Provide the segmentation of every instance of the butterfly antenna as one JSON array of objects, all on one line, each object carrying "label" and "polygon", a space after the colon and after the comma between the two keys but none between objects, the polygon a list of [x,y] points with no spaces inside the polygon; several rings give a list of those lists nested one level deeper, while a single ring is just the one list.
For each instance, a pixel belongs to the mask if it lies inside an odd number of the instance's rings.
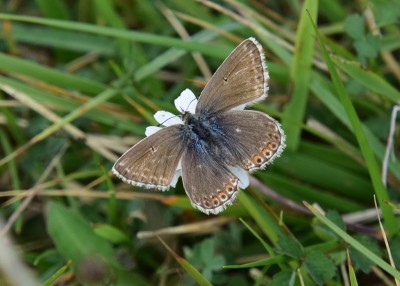
[{"label": "butterfly antenna", "polygon": [[161,123],[160,123],[156,126],[161,127],[159,126],[164,125],[164,123],[171,119],[175,117],[180,117],[177,115],[175,115],[173,116],[169,118],[168,118]]},{"label": "butterfly antenna", "polygon": [[191,100],[188,105],[185,111],[182,107],[180,107],[181,111],[180,111],[183,115],[186,111],[187,113],[187,111],[194,100],[197,100],[197,98],[195,98]]},{"label": "butterfly antenna", "polygon": [[190,106],[193,102],[195,100],[197,100],[196,96],[195,98],[191,100],[186,109],[186,112],[188,110]]},{"label": "butterfly antenna", "polygon": [[[165,125],[164,124],[164,123],[171,119],[175,117],[182,117],[182,115],[175,115],[171,117],[166,119],[166,120],[161,123],[160,122],[157,126]],[[183,110],[180,106],[181,112],[181,113],[185,113],[189,108],[191,104],[192,104],[194,100],[197,100],[197,98],[195,98],[191,100],[188,105],[186,109],[187,110]]]}]

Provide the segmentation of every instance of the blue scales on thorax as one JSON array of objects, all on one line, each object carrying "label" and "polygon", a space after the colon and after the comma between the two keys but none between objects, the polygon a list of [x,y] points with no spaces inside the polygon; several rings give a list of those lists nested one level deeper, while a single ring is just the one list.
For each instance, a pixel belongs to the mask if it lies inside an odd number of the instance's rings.
[{"label": "blue scales on thorax", "polygon": [[204,115],[196,114],[185,113],[183,117],[185,124],[185,130],[184,135],[188,141],[189,146],[195,149],[196,153],[201,154],[206,154],[212,152],[218,147],[219,140],[224,134],[223,130],[219,124],[217,117],[209,117]]}]

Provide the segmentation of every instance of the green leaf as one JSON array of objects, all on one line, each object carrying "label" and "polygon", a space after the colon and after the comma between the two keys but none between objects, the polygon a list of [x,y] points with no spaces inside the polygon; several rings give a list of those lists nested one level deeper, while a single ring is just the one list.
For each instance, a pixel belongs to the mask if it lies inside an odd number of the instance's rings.
[{"label": "green leaf", "polygon": [[381,258],[368,248],[335,225],[333,222],[328,219],[323,215],[315,208],[306,202],[303,202],[308,209],[324,223],[332,229],[336,233],[345,241],[357,250],[384,270],[390,274],[395,278],[400,279],[400,272],[394,268]]},{"label": "green leaf", "polygon": [[[177,255],[160,237],[159,239],[160,241],[168,251],[181,266],[187,273],[189,275],[200,285],[203,285],[207,286],[212,285],[206,277],[199,272],[198,268],[194,265],[193,265],[187,260]],[[196,254],[189,249],[187,247],[184,251],[186,256],[190,256],[192,258]],[[197,245],[198,249],[200,249],[200,245]],[[199,253],[197,253],[197,257],[199,257]]]},{"label": "green leaf", "polygon": [[381,96],[390,100],[394,103],[398,102],[400,99],[400,91],[393,86],[383,77],[361,66],[359,63],[351,61],[342,61],[339,57],[333,56],[331,58],[337,67],[347,74],[353,79],[357,81],[367,88],[376,93],[381,95]]},{"label": "green leaf", "polygon": [[111,225],[105,224],[101,224],[103,225],[98,225],[94,230],[95,233],[100,236],[113,243],[122,243],[129,242],[129,239],[127,235],[118,229]]},{"label": "green leaf", "polygon": [[[369,273],[370,271],[370,267],[375,264],[370,260],[363,254],[357,250],[352,247],[349,248],[350,255],[353,265],[356,270],[361,270],[365,273]],[[382,254],[378,245],[375,241],[368,237],[363,235],[359,235],[354,237],[360,243],[371,251],[379,256]]]},{"label": "green leaf", "polygon": [[225,258],[221,255],[215,255],[213,259],[211,261],[208,268],[211,270],[218,270],[222,269],[226,262],[225,263]]},{"label": "green leaf", "polygon": [[323,253],[317,250],[313,250],[312,252],[307,253],[304,262],[304,266],[315,282],[319,285],[323,285],[325,281],[334,277],[335,275],[335,266],[329,258]]},{"label": "green leaf", "polygon": [[370,34],[368,34],[365,38],[358,40],[354,42],[354,46],[359,56],[369,58],[376,58],[378,54],[380,46],[380,42],[379,38],[374,36]]},{"label": "green leaf", "polygon": [[400,267],[400,251],[398,251],[400,248],[400,235],[398,234],[394,236],[389,243],[390,245],[391,253],[396,267]]},{"label": "green leaf", "polygon": [[361,15],[357,14],[352,14],[345,19],[344,24],[344,29],[347,34],[354,39],[360,39],[363,37],[364,33],[364,19]]},{"label": "green leaf", "polygon": [[337,211],[333,210],[328,210],[326,213],[326,217],[332,221],[337,226],[341,229],[344,230],[346,230],[346,226],[341,216]]},{"label": "green leaf", "polygon": [[214,250],[214,239],[210,238],[208,239],[206,239],[201,242],[199,250],[200,250],[199,253],[201,255],[201,259],[203,262],[207,262],[211,260],[213,258]]},{"label": "green leaf", "polygon": [[83,217],[59,204],[52,202],[47,205],[47,229],[57,249],[65,259],[72,260],[73,265],[76,267],[81,267],[85,268],[87,264],[94,260],[98,260],[107,261],[113,267],[118,268],[119,264],[114,254],[114,252],[111,246],[106,240],[95,234],[93,230]]},{"label": "green leaf", "polygon": [[394,24],[392,23],[398,24],[398,22],[400,15],[400,2],[397,0],[375,0],[371,1],[371,7],[373,11],[375,18],[376,24],[380,27],[385,26],[383,25]]},{"label": "green leaf", "polygon": [[271,286],[283,286],[281,285],[289,286],[293,286],[296,280],[296,272],[291,270],[284,270],[274,275],[272,280],[271,281],[268,285]]},{"label": "green leaf", "polygon": [[304,251],[302,246],[293,236],[286,234],[281,234],[278,241],[278,245],[280,252],[296,259],[300,259],[304,256]]},{"label": "green leaf", "polygon": [[214,248],[215,243],[214,238],[208,238],[195,245],[194,249],[192,250],[185,248],[185,255],[192,264],[198,268],[206,279],[211,280],[213,276],[213,272],[216,270],[221,270],[225,263],[225,260],[223,256],[215,254],[215,246]]},{"label": "green leaf", "polygon": [[[317,219],[316,218],[313,222],[312,227],[317,236],[324,240],[329,241],[333,239],[338,241],[339,236],[327,226]],[[344,223],[340,215],[337,211],[333,210],[328,210],[326,214],[326,217],[336,224],[340,229],[345,230],[346,228]]]}]

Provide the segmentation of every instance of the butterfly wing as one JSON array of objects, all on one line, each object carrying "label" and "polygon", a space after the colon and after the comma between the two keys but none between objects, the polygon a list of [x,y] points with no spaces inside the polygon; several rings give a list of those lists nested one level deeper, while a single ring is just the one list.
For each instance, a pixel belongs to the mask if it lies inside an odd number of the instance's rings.
[{"label": "butterfly wing", "polygon": [[216,158],[207,153],[202,153],[196,152],[194,148],[189,147],[184,153],[182,157],[182,178],[185,190],[194,207],[207,214],[216,214],[222,211],[236,199],[239,181],[238,177],[231,172],[226,165]]},{"label": "butterfly wing", "polygon": [[221,112],[265,98],[268,90],[267,81],[269,77],[265,61],[264,53],[260,44],[253,38],[249,38],[241,43],[228,57],[217,70],[208,83],[200,95],[198,103],[196,107],[196,113],[202,113],[213,114],[217,112]]},{"label": "butterfly wing", "polygon": [[125,182],[137,186],[143,186],[149,188],[155,188],[161,190],[165,190],[169,188],[182,155],[184,148],[184,142],[182,139],[182,131],[183,125],[174,125],[164,128],[155,133],[150,136],[145,138],[127,151],[117,160],[112,169],[113,173]]},{"label": "butterfly wing", "polygon": [[281,128],[279,123],[272,118],[265,114],[257,111],[243,110],[245,111],[231,110],[218,116],[218,122],[223,130],[224,137],[221,137],[224,141],[223,145],[227,154],[229,154],[233,161],[228,163],[240,167],[246,170],[251,171],[262,168],[271,162],[280,155],[285,147],[285,136]]}]

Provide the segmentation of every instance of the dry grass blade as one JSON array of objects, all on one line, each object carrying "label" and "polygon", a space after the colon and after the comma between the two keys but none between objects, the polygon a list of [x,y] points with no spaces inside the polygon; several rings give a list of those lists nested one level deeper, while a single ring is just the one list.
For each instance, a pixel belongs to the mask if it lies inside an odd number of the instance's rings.
[{"label": "dry grass blade", "polygon": [[[13,87],[0,83],[0,89],[1,89],[20,101],[22,103],[29,108],[37,112],[52,122],[56,124],[61,122],[62,118],[61,118],[43,105],[38,102],[34,100],[26,94],[13,88]],[[68,122],[62,128],[74,138],[74,139],[79,140],[84,142],[90,147],[94,150],[110,160],[115,160],[116,156],[98,143],[95,139],[88,136],[82,131]]]},{"label": "dry grass blade", "polygon": [[174,14],[179,18],[189,23],[191,23],[203,28],[206,29],[213,31],[220,35],[221,35],[230,40],[238,44],[243,40],[242,38],[237,36],[232,33],[229,32],[224,29],[222,29],[215,25],[209,22],[201,20],[201,19],[193,17],[184,13],[178,11],[174,11]]},{"label": "dry grass blade", "polygon": [[[11,285],[10,282],[14,285],[35,286],[40,285],[39,281],[30,268],[25,265],[19,258],[20,250],[17,250],[15,246],[12,244],[11,239],[6,236],[0,235],[0,269],[2,274],[1,281],[8,284],[1,284],[4,285]],[[2,217],[0,215],[0,230],[5,228]]]},{"label": "dry grass blade", "polygon": [[[190,40],[191,38],[189,34],[183,25],[179,21],[172,11],[165,6],[162,2],[159,2],[159,7],[161,11],[169,22],[174,28],[181,38],[185,40]],[[207,81],[211,78],[212,74],[206,62],[200,53],[194,52],[193,51],[192,56],[197,64],[205,79]]]},{"label": "dry grass blade", "polygon": [[[392,254],[385,230],[382,224],[380,214],[375,195],[374,196],[374,201],[376,213],[381,231],[382,235],[385,245],[389,260],[391,266],[392,266],[395,270],[396,266],[394,262]],[[397,286],[399,286],[400,285],[400,281],[395,277],[394,278],[395,282]]]},{"label": "dry grass blade", "polygon": [[233,12],[214,2],[209,1],[205,0],[199,0],[200,3],[214,10],[224,14],[230,17],[240,23],[250,28],[255,32],[260,34],[264,36],[268,39],[275,42],[279,45],[285,48],[290,51],[294,51],[295,50],[294,46],[285,41],[281,38],[265,29],[255,24],[250,20],[239,15]]},{"label": "dry grass blade", "polygon": [[[400,66],[393,54],[387,51],[381,50],[383,51],[380,51],[382,58],[385,62],[388,68],[399,81],[400,79]],[[376,23],[374,14],[371,9],[371,5],[367,5],[367,6],[364,13],[365,14],[366,22],[373,35],[380,37],[382,37],[382,34],[377,24]]]},{"label": "dry grass blade", "polygon": [[141,239],[155,238],[155,237],[172,235],[195,234],[206,234],[213,233],[219,229],[224,225],[230,222],[236,218],[222,216],[215,218],[209,219],[194,223],[185,224],[173,227],[168,227],[153,231],[141,231],[137,233],[137,237]]},{"label": "dry grass blade", "polygon": [[68,144],[65,144],[60,150],[58,153],[49,164],[38,180],[33,188],[31,189],[29,194],[9,218],[7,222],[4,226],[0,231],[0,239],[7,233],[19,216],[25,209],[30,203],[39,190],[34,187],[42,183],[48,177],[50,173],[55,167],[64,154],[68,147]]},{"label": "dry grass blade", "polygon": [[395,105],[397,106],[394,106],[392,111],[390,125],[390,129],[388,137],[386,149],[384,159],[382,163],[382,179],[385,186],[387,185],[388,167],[389,163],[390,155],[393,149],[395,130],[396,123],[397,113],[400,112],[400,105]]}]

